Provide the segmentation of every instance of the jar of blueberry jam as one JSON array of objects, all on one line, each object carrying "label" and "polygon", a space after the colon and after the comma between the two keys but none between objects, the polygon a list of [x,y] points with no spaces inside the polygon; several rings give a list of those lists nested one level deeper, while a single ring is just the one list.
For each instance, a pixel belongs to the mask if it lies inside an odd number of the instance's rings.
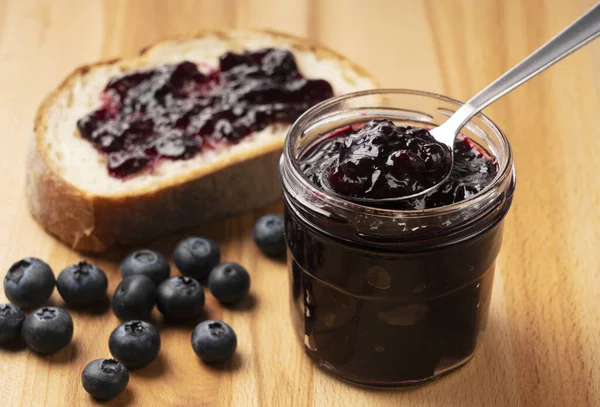
[{"label": "jar of blueberry jam", "polygon": [[[408,195],[428,188],[449,162],[449,153],[436,143],[427,130],[446,120],[461,105],[457,101],[430,93],[401,90],[378,90],[351,94],[331,99],[311,108],[294,123],[288,135],[280,165],[285,207],[285,226],[291,286],[291,306],[294,325],[307,354],[327,371],[348,381],[367,386],[394,387],[417,384],[437,378],[462,366],[472,357],[487,321],[496,259],[501,244],[503,219],[510,207],[515,186],[515,173],[510,145],[504,134],[485,115],[479,114],[464,127],[454,146],[454,162],[450,178],[432,192],[409,200],[389,202],[380,198]],[[372,204],[357,203],[356,197],[376,199]]]}]

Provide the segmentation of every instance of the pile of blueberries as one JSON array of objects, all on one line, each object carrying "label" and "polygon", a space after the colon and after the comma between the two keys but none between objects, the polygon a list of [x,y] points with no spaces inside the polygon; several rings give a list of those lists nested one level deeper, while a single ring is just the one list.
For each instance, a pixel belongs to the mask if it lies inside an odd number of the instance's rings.
[{"label": "pile of blueberries", "polygon": [[[100,359],[90,362],[82,372],[82,384],[86,391],[95,398],[105,400],[112,399],[123,391],[129,382],[128,369],[144,368],[157,358],[161,344],[159,330],[149,322],[155,304],[166,322],[195,320],[201,318],[205,300],[203,287],[199,281],[206,281],[211,294],[222,304],[235,304],[247,296],[250,286],[250,275],[240,264],[230,262],[222,263],[218,245],[212,240],[201,237],[188,237],[179,243],[173,251],[173,261],[183,276],[170,277],[169,261],[160,253],[150,250],[137,250],[123,260],[120,270],[123,279],[114,292],[111,303],[114,314],[123,322],[109,336],[109,349],[114,359]],[[52,354],[66,347],[71,341],[74,331],[73,321],[68,311],[62,308],[42,305],[47,302],[56,287],[69,308],[92,308],[105,301],[108,281],[103,270],[85,260],[64,269],[56,279],[50,267],[40,259],[30,257],[22,259],[11,266],[4,280],[4,290],[10,304],[0,304],[0,346],[14,343],[22,338],[27,347],[39,354]],[[192,349],[204,363],[217,363],[229,360],[237,348],[237,337],[232,328],[223,321],[204,320],[194,328],[191,338]],[[283,233],[283,218],[279,215],[265,215],[257,221],[253,229],[253,238],[262,252],[270,257],[280,258],[285,255],[285,243]],[[34,310],[26,317],[23,310]]]}]

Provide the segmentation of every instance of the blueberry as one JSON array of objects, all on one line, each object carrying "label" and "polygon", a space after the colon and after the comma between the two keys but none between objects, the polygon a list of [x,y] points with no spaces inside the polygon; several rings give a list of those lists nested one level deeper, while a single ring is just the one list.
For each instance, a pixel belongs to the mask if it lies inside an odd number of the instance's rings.
[{"label": "blueberry", "polygon": [[13,304],[0,304],[0,345],[9,343],[15,341],[21,334],[21,329],[25,316],[22,310],[17,306]]},{"label": "blueberry", "polygon": [[255,224],[252,231],[253,237],[260,250],[267,256],[276,258],[285,256],[286,246],[284,236],[284,223],[283,216],[271,214],[261,217]]},{"label": "blueberry", "polygon": [[160,350],[161,342],[158,330],[152,324],[139,320],[133,320],[120,325],[111,334],[109,340],[109,348],[113,357],[129,368],[140,368],[146,366],[156,359]]},{"label": "blueberry", "polygon": [[25,320],[22,327],[22,335],[28,347],[34,351],[41,354],[48,354],[55,353],[66,347],[72,339],[74,330],[73,321],[69,313],[65,309],[54,307],[43,307],[30,314]]},{"label": "blueberry", "polygon": [[268,75],[285,75],[294,76],[299,71],[294,56],[290,51],[279,49],[271,49],[262,59],[262,70]]},{"label": "blueberry", "polygon": [[93,397],[100,400],[109,400],[120,394],[126,387],[129,381],[129,374],[127,368],[115,359],[100,359],[90,362],[84,369],[81,378],[82,384],[85,390]]},{"label": "blueberry", "polygon": [[188,237],[180,242],[173,251],[173,259],[176,265],[183,275],[189,276],[199,280],[206,278],[214,267],[220,262],[220,253],[219,246],[213,240],[201,237]]},{"label": "blueberry", "polygon": [[51,268],[44,262],[36,258],[24,258],[11,266],[4,280],[4,289],[6,296],[10,302],[25,310],[32,309],[38,307],[48,300],[54,290],[55,284],[55,279]]},{"label": "blueberry", "polygon": [[208,286],[212,294],[219,302],[224,304],[235,303],[247,295],[250,285],[250,276],[244,267],[236,263],[228,262],[215,267],[211,273],[208,280]]},{"label": "blueberry", "polygon": [[138,274],[142,274],[150,278],[157,285],[169,278],[170,272],[170,267],[166,258],[160,253],[150,250],[139,250],[132,253],[125,258],[121,264],[121,273],[124,278],[131,275]]},{"label": "blueberry", "polygon": [[121,320],[148,319],[156,302],[157,288],[154,282],[144,275],[133,275],[123,279],[115,291],[112,300],[112,308],[116,316]]},{"label": "blueberry", "polygon": [[222,362],[230,359],[235,352],[237,345],[237,338],[235,333],[229,325],[221,321],[208,320],[200,323],[195,327],[191,338],[193,350],[203,361],[208,363],[217,362]]},{"label": "blueberry", "polygon": [[195,279],[188,277],[173,277],[163,282],[158,288],[157,297],[157,305],[159,310],[166,318],[178,320],[192,319],[197,317],[202,313],[205,299],[203,289],[200,283]]},{"label": "blueberry", "polygon": [[[400,150],[394,152],[388,156],[386,163],[387,167],[391,167],[392,173],[398,177],[403,173],[416,178],[425,170],[425,163],[420,157],[418,151],[417,153],[406,150]],[[421,150],[424,148],[422,147],[416,148]]]},{"label": "blueberry", "polygon": [[59,293],[68,305],[74,307],[85,307],[97,304],[105,299],[108,282],[106,275],[102,269],[84,260],[66,268],[59,274],[56,283]]}]

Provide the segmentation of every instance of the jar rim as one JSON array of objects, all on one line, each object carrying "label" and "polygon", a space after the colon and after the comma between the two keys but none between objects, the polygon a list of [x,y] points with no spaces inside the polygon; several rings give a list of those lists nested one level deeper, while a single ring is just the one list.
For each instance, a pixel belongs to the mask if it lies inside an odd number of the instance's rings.
[{"label": "jar rim", "polygon": [[[300,167],[299,162],[294,154],[294,144],[292,140],[292,135],[301,133],[302,129],[306,123],[319,118],[321,113],[325,111],[331,106],[347,100],[361,97],[378,95],[382,96],[389,95],[412,95],[426,97],[439,100],[456,106],[458,108],[464,104],[456,99],[430,92],[408,89],[384,88],[349,93],[331,98],[316,105],[304,112],[291,126],[285,140],[282,160],[291,163],[295,180],[300,183],[302,189],[319,199],[326,200],[327,204],[347,210],[368,210],[372,216],[388,217],[419,218],[442,215],[460,211],[478,204],[488,202],[489,198],[494,197],[498,185],[505,181],[507,177],[514,177],[513,156],[510,144],[504,133],[492,120],[482,113],[478,113],[475,117],[481,120],[494,134],[500,142],[500,146],[505,154],[494,179],[481,191],[469,198],[452,204],[431,208],[406,210],[379,208],[353,202],[342,197],[329,193],[313,184],[306,176]],[[465,126],[469,126],[470,120]]]}]

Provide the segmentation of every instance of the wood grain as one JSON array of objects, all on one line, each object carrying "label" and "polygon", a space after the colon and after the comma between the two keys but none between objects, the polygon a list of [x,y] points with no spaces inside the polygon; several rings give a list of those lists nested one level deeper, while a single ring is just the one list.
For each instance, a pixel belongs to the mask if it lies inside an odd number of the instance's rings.
[{"label": "wood grain", "polygon": [[[405,391],[377,391],[358,389],[327,376],[311,364],[296,341],[287,317],[287,273],[284,265],[263,258],[251,242],[250,228],[260,213],[281,209],[280,205],[195,230],[222,243],[224,259],[239,262],[251,270],[253,302],[242,309],[224,310],[209,299],[208,315],[225,320],[236,329],[239,339],[239,354],[226,370],[212,369],[200,364],[190,348],[190,327],[163,327],[161,358],[149,368],[133,374],[127,391],[108,405],[185,406],[600,406],[600,209],[600,178],[597,171],[600,154],[600,44],[592,44],[489,108],[487,112],[508,135],[515,152],[519,184],[512,209],[506,220],[504,244],[499,259],[488,329],[475,359],[459,372],[430,385]],[[312,39],[346,54],[379,78],[384,86],[429,90],[464,100],[523,57],[592,5],[594,0],[371,0],[300,0],[283,2],[275,0],[133,0],[129,1],[1,0],[0,5],[0,186],[2,191],[0,217],[0,270],[6,270],[15,260],[30,254],[47,260],[57,272],[81,257],[45,234],[30,218],[23,203],[24,153],[36,107],[42,99],[74,66],[103,58],[128,55],[162,37],[210,28],[251,27],[276,29]],[[110,312],[98,315],[73,312],[76,328],[73,345],[55,355],[41,358],[28,351],[0,350],[0,405],[5,406],[62,406],[95,404],[81,388],[79,374],[89,360],[108,356],[107,337],[118,321]],[[110,293],[119,282],[117,267],[122,251],[95,260],[110,274]],[[181,235],[151,245],[168,253]],[[63,304],[55,292],[53,303]]]}]

